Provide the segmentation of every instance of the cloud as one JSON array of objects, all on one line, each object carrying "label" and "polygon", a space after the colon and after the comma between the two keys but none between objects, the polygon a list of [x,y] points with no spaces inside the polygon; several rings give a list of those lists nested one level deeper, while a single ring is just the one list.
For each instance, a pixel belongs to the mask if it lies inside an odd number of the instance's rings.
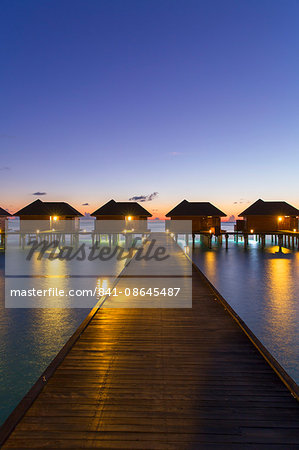
[{"label": "cloud", "polygon": [[174,151],[173,152],[169,152],[169,155],[174,156],[182,155],[184,153],[180,152]]},{"label": "cloud", "polygon": [[148,200],[146,201],[151,201],[155,199],[159,194],[158,192],[154,192],[148,196]]},{"label": "cloud", "polygon": [[233,204],[237,204],[250,203],[250,201],[245,199],[241,199],[243,198],[239,199],[238,201],[234,201]]},{"label": "cloud", "polygon": [[140,195],[134,196],[130,198],[129,197],[129,201],[145,202],[154,200],[159,194],[157,193],[159,192],[153,192],[152,194],[148,195]]},{"label": "cloud", "polygon": [[7,171],[11,170],[11,168],[7,166],[2,166],[1,168],[0,166],[0,171]]},{"label": "cloud", "polygon": [[89,206],[89,203],[83,203],[82,206]]},{"label": "cloud", "polygon": [[32,195],[37,196],[43,196],[48,194],[46,192],[42,192],[36,191],[38,192],[32,193]]}]

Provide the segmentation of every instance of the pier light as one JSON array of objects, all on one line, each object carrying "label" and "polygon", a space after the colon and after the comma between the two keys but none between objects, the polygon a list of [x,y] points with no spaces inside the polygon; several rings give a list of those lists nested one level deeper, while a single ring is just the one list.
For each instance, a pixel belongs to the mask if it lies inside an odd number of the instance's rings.
[{"label": "pier light", "polygon": [[293,231],[296,232],[297,231],[294,227]]},{"label": "pier light", "polygon": [[53,216],[53,220],[56,221],[58,220],[58,216]]},{"label": "pier light", "polygon": [[210,235],[212,233],[212,229],[210,229],[209,231]]},{"label": "pier light", "polygon": [[171,233],[170,236],[173,237],[174,237],[174,233]]},{"label": "pier light", "polygon": [[169,229],[166,229],[166,233],[169,233]]},{"label": "pier light", "polygon": [[38,228],[36,231],[37,235],[40,231]]},{"label": "pier light", "polygon": [[254,233],[254,230],[252,229],[249,231],[252,233]]},{"label": "pier light", "polygon": [[130,221],[132,220],[132,216],[127,216],[127,220]]},{"label": "pier light", "polygon": [[283,220],[282,217],[278,217],[278,221],[281,222]]}]

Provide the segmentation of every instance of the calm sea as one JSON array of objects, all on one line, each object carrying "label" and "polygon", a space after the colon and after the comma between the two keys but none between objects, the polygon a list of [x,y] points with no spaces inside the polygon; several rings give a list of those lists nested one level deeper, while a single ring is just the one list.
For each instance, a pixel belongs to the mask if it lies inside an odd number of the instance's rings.
[{"label": "calm sea", "polygon": [[209,249],[197,241],[193,254],[193,259],[197,265],[222,295],[290,375],[299,383],[299,250],[289,250],[283,247],[283,253],[278,252],[279,248],[273,245],[269,239],[264,251],[253,237],[249,241],[248,249],[244,250],[243,243],[236,244],[231,238],[228,250],[215,244]]},{"label": "calm sea", "polygon": [[[228,251],[214,243],[210,251],[200,241],[196,242],[193,258],[196,263],[226,299],[294,379],[299,383],[299,252],[291,252],[285,249],[283,255],[276,254],[277,249],[269,243],[263,251],[255,241],[251,238],[248,250],[244,250],[243,246],[230,241]],[[0,424],[7,416],[28,390],[89,312],[87,309],[4,309],[4,253],[0,254]],[[93,221],[82,219],[80,228],[90,230],[93,226]],[[160,223],[153,223],[151,227],[153,231],[160,231],[164,225]],[[233,229],[233,224],[226,224],[222,227],[229,231]]]}]

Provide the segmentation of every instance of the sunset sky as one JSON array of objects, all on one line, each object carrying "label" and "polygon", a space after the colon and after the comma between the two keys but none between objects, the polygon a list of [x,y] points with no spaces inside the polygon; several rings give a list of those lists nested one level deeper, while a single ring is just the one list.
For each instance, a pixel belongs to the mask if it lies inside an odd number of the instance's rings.
[{"label": "sunset sky", "polygon": [[299,149],[299,2],[291,0],[241,0],[237,1],[173,0],[2,0],[0,19],[0,90],[0,206],[13,212],[37,198],[50,201],[67,201],[84,213],[92,211],[111,198],[121,201],[140,195],[159,194],[142,205],[156,216],[161,217],[183,198],[195,201],[210,201],[229,215],[238,213],[258,198],[266,200],[285,200],[299,207],[298,183]]}]

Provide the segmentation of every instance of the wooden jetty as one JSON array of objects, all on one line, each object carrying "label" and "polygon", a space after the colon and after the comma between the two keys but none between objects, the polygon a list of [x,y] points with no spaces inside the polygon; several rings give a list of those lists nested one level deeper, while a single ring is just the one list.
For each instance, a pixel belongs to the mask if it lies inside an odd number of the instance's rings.
[{"label": "wooden jetty", "polygon": [[[0,442],[4,448],[73,448],[184,449],[220,448],[233,449],[257,448],[294,449],[299,447],[299,422],[298,388],[200,272],[192,265],[192,308],[109,308],[109,297],[94,309],[5,423],[0,432]],[[191,279],[185,270],[187,257],[171,237],[165,234],[164,239],[185,279]],[[119,283],[124,286],[132,261],[119,278]],[[120,296],[118,300],[121,307],[124,299]]]},{"label": "wooden jetty", "polygon": [[11,214],[2,208],[0,206],[0,250],[4,250],[5,248],[5,238],[6,222],[9,217],[11,217]]},{"label": "wooden jetty", "polygon": [[[68,245],[78,246],[89,238],[91,245],[98,244],[102,242],[106,242],[110,245],[115,245],[121,240],[125,241],[125,247],[129,247],[135,237],[140,236],[144,239],[150,235],[150,230],[141,232],[128,230],[114,233],[91,231],[63,232],[48,230],[41,231],[37,230],[36,232],[27,232],[11,231],[8,235],[18,235],[20,247],[25,248],[30,242],[35,241],[47,243],[58,242],[59,246]],[[257,241],[262,249],[266,246],[267,238],[271,240],[271,245],[277,245],[280,251],[284,248],[295,250],[299,250],[299,232],[285,230],[277,232],[250,233],[237,231],[231,232],[223,231],[219,234],[215,234],[211,232],[201,232],[189,234],[175,233],[168,233],[176,241],[183,236],[188,247],[192,243],[193,248],[195,245],[196,237],[200,237],[205,245],[209,248],[213,248],[213,242],[217,245],[224,245],[227,250],[229,247],[229,239],[231,238],[237,243],[243,245],[245,249],[248,248],[250,239]],[[5,241],[5,233],[0,231],[0,248],[4,249]]]},{"label": "wooden jetty", "polygon": [[222,245],[224,239],[225,243],[225,248],[228,249],[229,245],[229,238],[231,237],[236,243],[240,242],[244,244],[244,248],[248,248],[249,240],[253,239],[259,243],[263,249],[266,245],[266,239],[269,238],[271,239],[271,245],[278,245],[280,252],[284,246],[284,248],[295,249],[299,250],[299,232],[297,231],[281,230],[283,231],[275,232],[271,231],[258,233],[254,232],[250,232],[236,231],[233,232],[223,231],[222,230],[220,234],[216,234],[207,232],[193,233],[192,236],[192,244],[194,247],[195,243],[196,236],[200,236],[208,247],[212,249],[213,240],[218,244]]}]

